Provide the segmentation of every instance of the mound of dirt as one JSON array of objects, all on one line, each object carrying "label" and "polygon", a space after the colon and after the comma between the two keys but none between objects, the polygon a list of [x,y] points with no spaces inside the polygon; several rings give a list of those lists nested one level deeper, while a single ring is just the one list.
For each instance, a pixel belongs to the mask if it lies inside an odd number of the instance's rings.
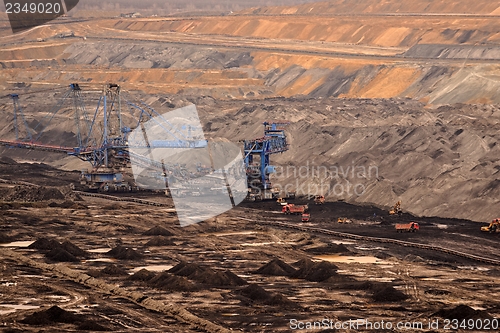
[{"label": "mound of dirt", "polygon": [[46,250],[51,250],[55,248],[60,248],[61,244],[56,240],[51,238],[42,238],[44,237],[37,239],[35,242],[28,246],[29,249]]},{"label": "mound of dirt", "polygon": [[432,315],[452,320],[455,319],[461,320],[476,319],[488,319],[492,320],[494,318],[485,311],[480,310],[476,310],[466,305],[459,305],[455,307],[450,309],[442,309]]},{"label": "mound of dirt", "polygon": [[307,259],[305,259],[300,261],[300,269],[294,273],[289,276],[295,278],[304,279],[310,281],[317,282],[321,282],[338,275],[337,272],[338,267],[332,263],[324,261],[318,262],[313,262]]},{"label": "mound of dirt", "polygon": [[8,243],[13,241],[13,237],[10,236],[2,232],[0,232],[0,243]]},{"label": "mound of dirt", "polygon": [[240,295],[253,302],[260,303],[273,306],[278,306],[282,308],[298,308],[299,306],[295,303],[284,296],[280,294],[276,293],[271,293],[263,288],[255,284],[251,284],[237,292]]},{"label": "mound of dirt", "polygon": [[76,257],[82,257],[86,258],[89,257],[89,253],[83,250],[66,239],[62,244],[56,240],[52,238],[42,238],[44,237],[38,239],[27,248],[36,249],[42,251],[50,251],[46,253],[46,257],[54,261],[63,262],[75,262],[79,261]]},{"label": "mound of dirt", "polygon": [[194,263],[187,263],[182,261],[180,263],[168,270],[169,273],[174,274],[179,276],[183,276],[187,277],[196,275],[205,271],[205,268],[198,265]]},{"label": "mound of dirt", "polygon": [[157,275],[153,272],[149,271],[145,269],[142,269],[127,278],[128,280],[137,281],[141,281],[145,282],[150,280],[156,276]]},{"label": "mound of dirt", "polygon": [[249,284],[248,286],[240,290],[239,293],[240,295],[248,298],[254,301],[268,301],[272,298],[272,294],[261,287],[255,284]]},{"label": "mound of dirt", "polygon": [[149,285],[156,288],[168,291],[193,291],[198,289],[197,286],[184,277],[171,274],[167,272],[163,272],[158,274],[150,280],[148,282]]},{"label": "mound of dirt", "polygon": [[408,296],[400,291],[396,290],[393,286],[388,286],[381,289],[379,289],[373,293],[372,297],[375,302],[396,302],[403,301],[409,298],[408,297]]},{"label": "mound of dirt", "polygon": [[141,260],[143,257],[143,255],[131,248],[119,245],[106,253],[116,259],[123,260]]},{"label": "mound of dirt", "polygon": [[295,273],[296,273],[296,271],[293,267],[289,265],[277,258],[275,258],[255,271],[254,273],[258,274],[276,276],[290,276]]},{"label": "mound of dirt", "polygon": [[83,250],[71,242],[67,240],[60,245],[60,249],[61,248],[65,250],[69,253],[77,257],[89,257],[89,253]]},{"label": "mound of dirt", "polygon": [[65,196],[56,188],[48,187],[39,187],[31,186],[17,185],[9,191],[7,193],[3,198],[4,201],[35,202],[53,200],[64,200]]},{"label": "mound of dirt", "polygon": [[[337,284],[339,288],[339,289],[352,290],[373,290],[375,285],[377,285],[373,282],[369,281],[358,281],[351,278],[350,281],[343,281],[343,283]],[[329,279],[324,281],[325,282],[329,282]]]},{"label": "mound of dirt", "polygon": [[127,271],[121,267],[114,264],[110,264],[108,265],[100,271],[103,275],[116,276],[121,276],[128,275]]},{"label": "mound of dirt", "polygon": [[67,251],[59,247],[53,249],[46,254],[46,257],[54,261],[61,262],[77,262],[80,260]]},{"label": "mound of dirt", "polygon": [[180,276],[186,277],[190,279],[199,283],[211,286],[217,286],[221,287],[226,286],[239,286],[247,284],[247,282],[235,274],[228,270],[224,271],[216,271],[208,267],[201,266],[194,263],[182,262],[170,269],[168,272],[175,275]]},{"label": "mound of dirt", "polygon": [[346,253],[350,253],[350,251],[342,244],[335,244],[331,243],[326,246],[311,248],[305,251],[314,254],[331,254]]},{"label": "mound of dirt", "polygon": [[218,287],[229,287],[242,286],[248,283],[247,282],[229,270],[222,271],[217,271],[212,274],[206,274],[205,279],[200,279],[200,283],[203,283],[207,285]]},{"label": "mound of dirt", "polygon": [[21,322],[25,324],[32,325],[50,325],[54,323],[77,323],[82,321],[82,317],[73,313],[62,309],[57,306],[54,306],[46,310],[36,312],[24,318]]},{"label": "mound of dirt", "polygon": [[174,245],[174,243],[172,239],[164,236],[155,236],[155,237],[148,241],[145,245],[146,246],[167,246]]},{"label": "mound of dirt", "polygon": [[172,233],[168,230],[160,226],[155,226],[144,233],[144,235],[151,236],[173,236],[173,233]]}]

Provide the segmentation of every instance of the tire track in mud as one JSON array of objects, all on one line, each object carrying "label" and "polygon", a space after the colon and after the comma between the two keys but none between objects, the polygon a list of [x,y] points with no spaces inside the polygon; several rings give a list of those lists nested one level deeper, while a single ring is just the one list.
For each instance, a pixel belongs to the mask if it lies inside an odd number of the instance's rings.
[{"label": "tire track in mud", "polygon": [[158,300],[154,300],[139,292],[131,292],[116,285],[110,284],[100,279],[94,278],[88,275],[69,268],[63,264],[52,265],[33,260],[23,255],[9,249],[3,249],[2,256],[31,267],[40,269],[46,272],[64,277],[84,286],[90,287],[93,291],[101,292],[123,298],[145,309],[165,314],[179,321],[190,325],[193,330],[200,330],[210,333],[229,333],[229,330],[205,319],[198,317],[184,308],[174,304],[166,304]]}]

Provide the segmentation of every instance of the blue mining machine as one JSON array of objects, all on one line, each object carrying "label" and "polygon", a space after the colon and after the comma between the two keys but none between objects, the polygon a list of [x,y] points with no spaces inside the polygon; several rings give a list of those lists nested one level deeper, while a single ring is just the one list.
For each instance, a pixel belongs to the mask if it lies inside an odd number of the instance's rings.
[{"label": "blue mining machine", "polygon": [[[260,138],[252,140],[244,140],[244,159],[246,168],[248,184],[248,199],[252,201],[259,200],[277,199],[280,195],[280,191],[272,187],[270,179],[270,175],[275,172],[275,168],[270,163],[270,159],[271,155],[286,152],[289,148],[285,131],[285,127],[290,123],[286,122],[264,122],[264,136]],[[294,195],[294,193],[286,193],[285,195],[289,197]]]}]

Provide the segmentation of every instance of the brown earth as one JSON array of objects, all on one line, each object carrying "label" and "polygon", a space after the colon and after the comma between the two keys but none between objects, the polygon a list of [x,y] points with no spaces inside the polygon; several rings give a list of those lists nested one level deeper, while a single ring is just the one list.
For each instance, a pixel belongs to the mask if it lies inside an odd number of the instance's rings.
[{"label": "brown earth", "polygon": [[[433,319],[488,319],[500,317],[498,267],[477,260],[498,258],[498,234],[481,233],[480,227],[497,215],[499,181],[498,140],[499,95],[498,5],[493,2],[445,2],[364,0],[351,5],[338,1],[284,8],[265,8],[223,16],[76,20],[69,18],[13,36],[3,21],[0,31],[0,91],[0,115],[7,120],[0,130],[0,140],[14,139],[12,102],[7,94],[18,92],[30,126],[41,124],[72,82],[81,82],[85,91],[100,91],[105,82],[118,82],[129,98],[141,100],[162,112],[196,103],[207,138],[225,138],[234,142],[261,136],[264,120],[286,120],[290,151],[271,159],[278,168],[271,181],[277,186],[292,185],[300,194],[292,203],[309,204],[312,220],[302,225],[299,216],[283,216],[276,202],[243,203],[227,213],[197,225],[180,228],[173,213],[155,207],[72,195],[68,185],[77,182],[80,170],[89,166],[51,152],[5,148],[0,149],[0,242],[35,241],[30,247],[2,243],[0,274],[0,309],[6,330],[34,332],[41,330],[80,330],[207,332],[289,332],[291,319],[307,321],[323,318],[344,321],[368,318],[373,321],[422,321],[425,326]],[[70,105],[66,105],[40,140],[47,144],[74,147],[76,135]],[[464,252],[467,258],[436,250],[356,239],[344,239],[291,228],[296,226],[313,227],[358,235],[392,239]],[[418,233],[396,233],[394,224],[413,221],[421,225]],[[315,205],[308,196],[322,191],[328,197],[325,205]],[[130,194],[173,205],[170,199],[149,193]],[[401,199],[404,215],[390,216],[387,209]],[[87,107],[94,108],[97,95],[85,94]],[[74,30],[75,38],[58,38],[58,34]],[[348,217],[353,223],[337,224],[337,217]],[[266,224],[272,221],[288,223],[288,227]]]},{"label": "brown earth", "polygon": [[[247,203],[210,221],[185,228],[178,227],[175,218],[152,207],[118,202],[127,215],[102,215],[110,202],[103,199],[85,197],[85,205],[78,209],[54,207],[0,210],[4,232],[19,241],[41,239],[48,234],[58,233],[53,242],[61,243],[65,239],[86,252],[92,251],[92,259],[68,263],[40,262],[40,252],[12,245],[0,252],[4,266],[0,269],[1,293],[9,295],[9,302],[2,299],[1,308],[29,299],[24,305],[41,308],[19,310],[3,315],[4,326],[8,329],[35,333],[42,327],[47,330],[104,329],[113,330],[175,330],[179,332],[194,332],[200,329],[195,322],[212,322],[202,331],[219,332],[223,329],[241,329],[247,332],[288,332],[291,318],[306,321],[324,317],[342,321],[358,318],[396,322],[406,319],[427,324],[433,318],[489,319],[498,317],[498,269],[492,266],[442,253],[409,248],[391,244],[380,244],[362,241],[337,239],[328,236],[274,227],[264,223],[276,220],[300,225],[299,217],[277,215],[280,206],[274,202]],[[310,204],[311,214],[316,220],[307,225],[339,231],[403,240],[467,251],[473,254],[495,258],[497,251],[495,236],[481,234],[473,221],[427,218],[420,219],[421,229],[419,233],[396,234],[393,224],[401,220],[412,220],[411,215],[393,218],[373,207],[358,207],[339,202],[317,206]],[[106,253],[94,250],[108,247],[108,242],[118,239],[125,247],[134,244],[144,244],[152,236],[144,235],[154,224],[173,232],[178,241],[174,244],[151,248],[137,247],[137,252],[144,256],[140,262],[112,258]],[[327,254],[334,262],[319,260],[309,249],[326,248],[350,251],[344,254]],[[214,285],[214,274],[230,274],[237,279],[247,281],[249,285],[224,284]],[[251,274],[263,268],[285,268],[292,273],[291,277],[272,274]],[[334,217],[341,214],[354,220],[352,224],[337,224]],[[71,228],[61,228],[56,219],[71,222]],[[35,247],[47,248],[48,241],[38,240]],[[362,259],[371,256],[378,258],[376,262],[366,262]],[[163,201],[164,197],[150,195],[149,200]],[[472,248],[464,250],[464,243],[477,244]],[[375,222],[372,218],[374,212],[382,219]],[[148,271],[162,266],[164,271]],[[13,288],[9,283],[15,281],[19,288]],[[457,307],[457,299],[467,300]],[[302,204],[306,199],[297,199],[295,203]],[[251,221],[240,220],[243,215]]]},{"label": "brown earth", "polygon": [[[220,101],[208,98],[182,97],[169,95],[151,96],[133,93],[135,99],[148,99],[155,109],[166,111],[195,102],[197,106],[206,135],[211,138],[226,138],[234,142],[262,136],[262,120],[285,120],[290,122],[286,129],[291,149],[284,154],[273,156],[272,163],[278,167],[272,179],[276,186],[290,186],[302,195],[324,193],[331,200],[344,200],[350,203],[373,204],[387,211],[399,199],[403,204],[403,210],[421,216],[435,216],[469,219],[485,223],[497,215],[498,191],[498,133],[496,125],[500,113],[497,105],[476,105],[458,104],[426,109],[424,104],[408,99],[324,99],[304,98],[270,99],[254,101]],[[10,172],[12,164],[0,164],[3,178],[29,181],[32,175],[40,185],[55,185],[55,178],[67,179],[60,172],[41,165],[32,170],[27,163],[17,165],[20,170],[27,170],[20,175]],[[89,166],[80,163],[75,167],[76,158],[44,153],[39,156],[24,155],[24,151],[4,149],[1,154],[24,159],[29,156],[71,170],[80,170]],[[64,130],[69,131],[74,125],[69,121]],[[53,128],[61,128],[61,123],[54,123]],[[69,141],[67,145],[72,146],[77,143]],[[3,131],[13,130],[7,126]],[[49,141],[58,139],[55,135]]]},{"label": "brown earth", "polygon": [[[459,1],[444,5],[430,5],[425,1],[389,1],[382,5],[370,0],[364,0],[353,6],[335,2],[307,4],[286,9],[266,8],[219,16],[90,19],[86,21],[75,21],[70,18],[14,36],[5,31],[0,38],[4,47],[0,52],[1,80],[6,93],[27,85],[42,90],[47,84],[66,85],[70,82],[85,82],[98,89],[106,82],[117,82],[150,93],[165,93],[212,96],[220,99],[263,98],[274,96],[289,96],[377,98],[409,97],[436,105],[460,102],[469,103],[499,103],[498,87],[500,52],[496,3],[477,2],[472,9],[469,2]],[[73,31],[76,37],[60,39],[60,33]],[[324,16],[319,20],[315,17],[319,12]]]}]

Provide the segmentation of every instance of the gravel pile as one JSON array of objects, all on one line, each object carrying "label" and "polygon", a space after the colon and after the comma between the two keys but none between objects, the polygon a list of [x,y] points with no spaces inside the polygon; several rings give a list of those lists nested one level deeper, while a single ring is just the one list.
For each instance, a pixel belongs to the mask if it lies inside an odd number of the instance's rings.
[{"label": "gravel pile", "polygon": [[485,311],[481,310],[476,310],[466,305],[459,305],[453,308],[444,308],[435,313],[434,316],[436,316],[451,320],[456,319],[461,320],[474,319],[494,319],[491,315]]},{"label": "gravel pile", "polygon": [[38,187],[30,186],[18,185],[11,189],[3,196],[2,201],[36,202],[52,200],[64,200],[65,196],[59,189],[51,187]]},{"label": "gravel pile", "polygon": [[116,259],[123,260],[139,260],[143,259],[143,255],[131,248],[119,245],[106,253]]},{"label": "gravel pile", "polygon": [[303,279],[310,281],[317,282],[321,282],[329,279],[333,277],[338,275],[337,272],[338,267],[332,263],[324,261],[318,262],[313,262],[309,259],[305,259],[298,262],[296,266],[301,267],[289,277]]},{"label": "gravel pile", "polygon": [[168,237],[169,236],[173,236],[173,233],[172,233],[168,230],[160,226],[156,226],[152,228],[145,232],[144,231],[144,235],[149,236],[164,236]]},{"label": "gravel pile", "polygon": [[255,271],[254,273],[263,275],[278,276],[290,276],[296,273],[296,270],[291,266],[287,264],[279,259],[276,258],[267,263]]},{"label": "gravel pile", "polygon": [[211,268],[192,263],[181,262],[169,270],[169,273],[189,278],[189,279],[208,286],[221,287],[241,286],[247,284],[245,280],[228,270],[222,271],[210,269]]}]

